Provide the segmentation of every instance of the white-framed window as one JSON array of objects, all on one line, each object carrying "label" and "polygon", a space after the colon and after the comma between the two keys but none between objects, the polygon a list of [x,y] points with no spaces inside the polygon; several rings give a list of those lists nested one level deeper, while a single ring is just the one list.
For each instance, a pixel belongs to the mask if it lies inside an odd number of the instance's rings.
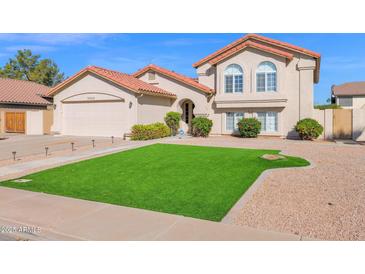
[{"label": "white-framed window", "polygon": [[227,131],[231,131],[238,130],[238,125],[237,125],[240,120],[243,119],[244,115],[244,113],[242,112],[227,112],[226,115],[226,129]]},{"label": "white-framed window", "polygon": [[277,91],[277,71],[276,67],[273,63],[266,61],[261,63],[260,63],[256,71],[256,88],[257,92],[272,92]]},{"label": "white-framed window", "polygon": [[228,66],[227,67],[224,72],[224,92],[227,93],[242,93],[243,91],[243,72],[242,67],[236,64],[232,64]]},{"label": "white-framed window", "polygon": [[276,112],[258,112],[257,114],[257,118],[261,123],[261,131],[264,132],[277,132],[278,130],[278,113]]}]

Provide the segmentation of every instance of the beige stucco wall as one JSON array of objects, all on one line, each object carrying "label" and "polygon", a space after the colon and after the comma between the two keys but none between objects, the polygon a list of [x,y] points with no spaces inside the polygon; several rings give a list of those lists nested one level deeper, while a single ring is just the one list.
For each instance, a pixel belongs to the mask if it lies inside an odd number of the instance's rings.
[{"label": "beige stucco wall", "polygon": [[198,78],[199,83],[203,84],[211,88],[211,89],[215,89],[216,83],[216,68],[211,66],[209,63],[205,63],[198,67],[196,71]]},{"label": "beige stucco wall", "polygon": [[333,110],[331,109],[320,110],[318,109],[314,109],[313,112],[313,118],[316,120],[323,126],[324,130],[321,136],[319,136],[319,139],[323,139],[330,140],[333,138]]},{"label": "beige stucco wall", "polygon": [[[190,100],[194,103],[195,107],[193,112],[196,116],[200,115],[207,116],[212,112],[212,106],[213,100],[209,99],[209,95],[190,86],[184,84],[180,82],[168,77],[158,73],[155,74],[156,76],[154,80],[149,80],[147,72],[139,77],[139,79],[151,84],[155,85],[172,93],[176,94],[177,98],[171,101],[170,107],[167,109],[165,104],[162,111],[174,111],[178,112],[182,114],[183,112],[181,105],[185,100]],[[141,106],[139,113],[139,119],[144,119],[143,117],[149,115],[149,113],[142,111],[148,109]],[[149,117],[145,119],[149,120],[152,118]],[[185,125],[180,125],[183,127]],[[163,100],[167,100],[163,98]]]},{"label": "beige stucco wall", "polygon": [[5,113],[1,108],[0,110],[0,134],[3,133],[5,133]]},{"label": "beige stucco wall", "polygon": [[146,124],[158,122],[164,122],[164,118],[167,112],[169,112],[173,103],[173,99],[168,98],[164,97],[151,96],[147,95],[139,96],[137,109],[138,121],[139,124]]},{"label": "beige stucco wall", "polygon": [[43,130],[43,110],[30,110],[26,111],[26,134],[29,135],[42,135],[44,131]]},{"label": "beige stucco wall", "polygon": [[71,84],[54,96],[54,103],[55,107],[54,114],[54,122],[52,127],[52,131],[62,134],[64,126],[63,123],[63,111],[64,105],[63,101],[70,101],[89,102],[91,103],[97,101],[120,101],[123,107],[127,109],[123,118],[125,122],[126,131],[129,131],[132,126],[137,123],[137,111],[138,109],[137,98],[134,92],[124,89],[94,75],[89,74]]},{"label": "beige stucco wall", "polygon": [[51,129],[53,125],[54,120],[53,115],[53,108],[51,107],[48,108],[50,109],[43,110],[43,133],[48,135],[51,134]]},{"label": "beige stucco wall", "polygon": [[365,141],[365,109],[353,109],[353,139],[359,141]]},{"label": "beige stucco wall", "polygon": [[[315,68],[315,60],[293,52],[295,58],[289,62],[284,58],[254,49],[246,49],[216,65],[216,76],[202,76],[198,79],[204,79],[205,83],[212,82],[216,82],[215,89],[217,93],[214,99],[217,103],[212,109],[210,116],[214,123],[213,132],[220,133],[230,133],[225,130],[225,113],[236,111],[244,112],[248,116],[252,115],[255,116],[258,111],[278,111],[278,132],[271,134],[287,137],[296,137],[297,135],[294,129],[296,122],[303,118],[309,118],[313,117],[313,72]],[[277,92],[256,92],[256,70],[259,64],[265,61],[269,61],[276,65],[277,71]],[[237,94],[224,94],[224,69],[231,64],[237,64],[241,66],[244,72],[244,89],[243,93]],[[205,64],[197,69],[197,73],[203,74],[203,72],[209,70],[209,65]]]}]

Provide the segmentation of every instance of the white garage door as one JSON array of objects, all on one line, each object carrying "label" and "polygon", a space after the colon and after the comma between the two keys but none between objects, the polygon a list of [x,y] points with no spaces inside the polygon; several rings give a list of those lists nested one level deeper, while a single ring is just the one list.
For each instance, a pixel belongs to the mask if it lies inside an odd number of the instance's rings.
[{"label": "white garage door", "polygon": [[89,136],[123,136],[123,134],[129,131],[128,124],[128,117],[127,108],[125,102],[119,102],[117,102],[73,103],[65,103],[62,105],[63,109],[63,135]]}]

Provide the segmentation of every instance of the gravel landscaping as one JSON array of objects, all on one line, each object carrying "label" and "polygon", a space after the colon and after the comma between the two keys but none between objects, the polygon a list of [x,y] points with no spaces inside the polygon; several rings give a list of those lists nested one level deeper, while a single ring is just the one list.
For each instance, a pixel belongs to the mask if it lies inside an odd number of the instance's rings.
[{"label": "gravel landscaping", "polygon": [[271,138],[243,139],[227,136],[222,137],[211,137],[206,139],[194,138],[177,141],[180,143],[202,145],[241,147],[264,149],[281,149],[283,154],[302,157],[312,162],[312,167],[303,169],[289,169],[273,170],[265,177],[263,182],[233,220],[235,224],[270,230],[297,234],[308,238],[332,240],[365,240],[365,146],[357,145],[345,145],[328,142],[318,142],[286,140]]}]

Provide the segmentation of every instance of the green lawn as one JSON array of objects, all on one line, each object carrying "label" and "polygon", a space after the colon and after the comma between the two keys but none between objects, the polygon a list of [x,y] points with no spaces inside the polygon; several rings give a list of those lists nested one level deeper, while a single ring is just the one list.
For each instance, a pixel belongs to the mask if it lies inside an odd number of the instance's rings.
[{"label": "green lawn", "polygon": [[17,183],[10,181],[0,183],[0,185],[28,190],[48,193],[96,201],[169,213],[216,221],[221,220],[235,203],[265,169],[300,166],[305,166],[309,164],[306,160],[294,157],[273,161],[264,160],[259,157],[265,153],[278,154],[277,150],[263,150],[211,147],[162,144],[157,144],[63,166],[32,174],[21,178],[33,179],[27,183]]}]

